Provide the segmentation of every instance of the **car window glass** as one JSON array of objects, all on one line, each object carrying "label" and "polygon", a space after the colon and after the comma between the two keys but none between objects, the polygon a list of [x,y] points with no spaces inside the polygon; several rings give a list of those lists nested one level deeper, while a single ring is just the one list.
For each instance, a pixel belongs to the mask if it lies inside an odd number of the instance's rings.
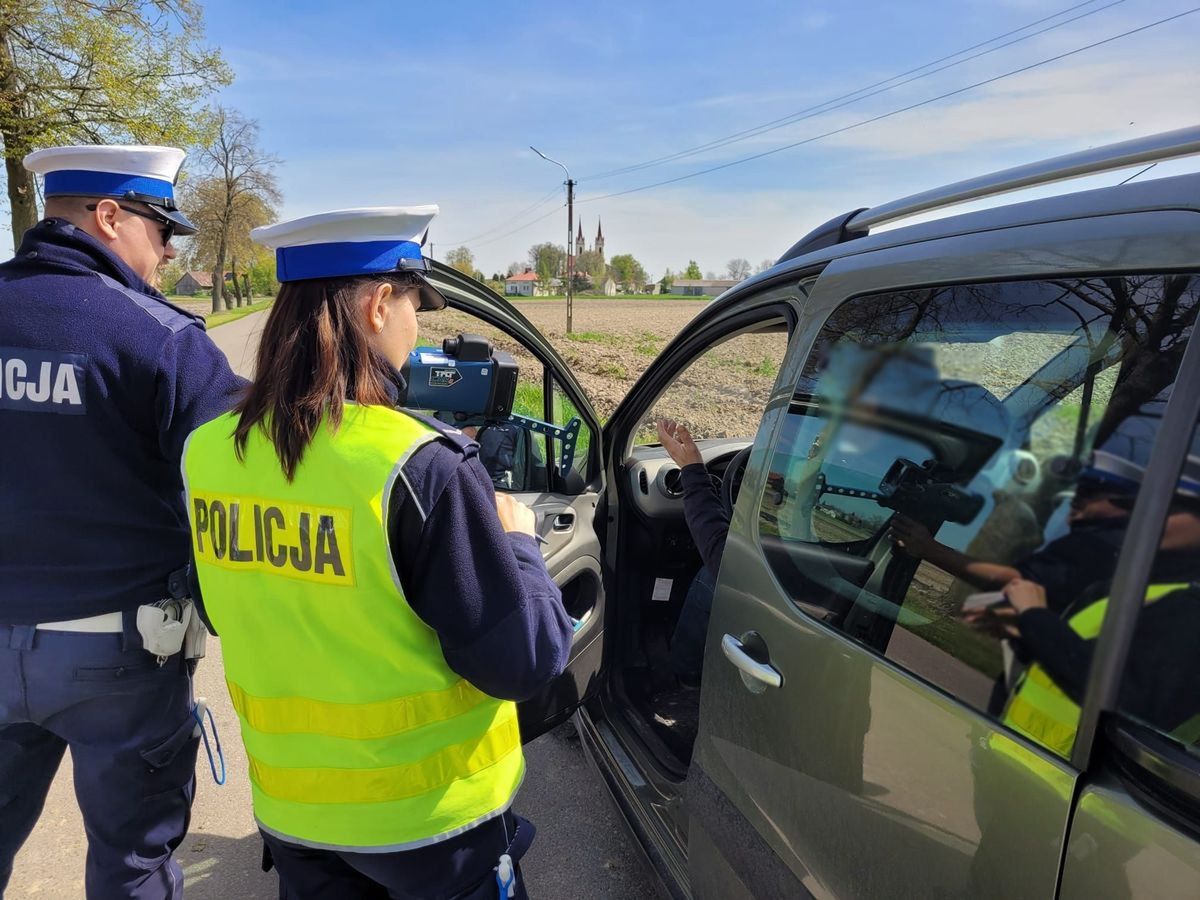
[{"label": "car window glass", "polygon": [[[1118,698],[1118,712],[1153,728],[1194,755],[1200,758],[1200,656],[1196,650],[1200,629],[1200,428],[1197,429],[1177,482],[1151,570],[1144,601],[1134,632]],[[1079,618],[1097,619],[1096,611],[1082,610]],[[1090,626],[1092,622],[1082,621],[1079,627]]]},{"label": "car window glass", "polygon": [[1172,382],[1197,308],[1198,286],[1193,276],[1135,276],[961,285],[864,296],[846,302],[829,317],[802,372],[774,451],[760,508],[760,538],[778,580],[803,610],[1062,756],[1069,755],[1074,729],[1044,734],[1016,723],[1011,709],[1030,664],[1011,605],[993,605],[997,592],[1016,577],[1041,584],[1052,621],[1104,593],[1115,566],[1135,484],[1116,498],[1104,471],[1129,428]]},{"label": "car window glass", "polygon": [[[507,422],[487,419],[481,416],[462,417],[451,410],[428,410],[443,421],[461,428],[480,443],[479,459],[491,477],[496,490],[513,492],[545,490],[547,485],[546,439]],[[513,407],[514,413],[544,420],[545,410],[542,364],[514,337],[465,311],[447,309],[442,311],[418,316],[418,347],[441,348],[443,339],[461,334],[477,334],[491,342],[494,350],[510,353],[518,364],[519,372]]]},{"label": "car window glass", "polygon": [[788,334],[782,320],[768,325],[756,326],[754,331],[736,335],[704,349],[676,378],[647,413],[635,434],[634,444],[658,443],[655,424],[658,416],[673,419],[685,425],[696,440],[752,435],[756,433],[787,348]]},{"label": "car window glass", "polygon": [[[570,468],[580,475],[584,481],[588,480],[589,473],[588,468],[593,440],[592,430],[583,420],[578,411],[559,383],[555,379],[552,401],[552,410],[551,423],[564,429],[564,434],[574,420],[579,420],[579,426],[575,438],[575,446]],[[553,457],[556,461],[560,459],[563,449],[564,437],[552,439],[551,445]]]}]

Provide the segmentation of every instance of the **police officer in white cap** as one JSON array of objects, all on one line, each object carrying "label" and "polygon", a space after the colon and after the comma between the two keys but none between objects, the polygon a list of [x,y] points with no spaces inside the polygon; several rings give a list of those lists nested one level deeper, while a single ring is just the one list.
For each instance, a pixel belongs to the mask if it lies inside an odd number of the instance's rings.
[{"label": "police officer in white cap", "polygon": [[396,408],[406,389],[399,371],[417,341],[417,311],[441,309],[447,300],[428,282],[420,245],[436,206],[349,210],[313,216],[255,231],[254,237],[276,250],[280,293],[262,330],[254,383],[236,409],[193,433],[184,460],[196,566],[208,618],[221,635],[227,682],[246,748],[255,813],[288,898],[488,898],[525,896],[517,863],[532,839],[533,827],[509,809],[525,772],[514,700],[529,697],[564,669],[573,628],[535,542],[533,512],[506,495],[496,496],[475,444],[455,428]]},{"label": "police officer in white cap", "polygon": [[172,236],[196,231],[175,206],[173,185],[185,153],[172,147],[84,146],[38,150],[24,160],[28,169],[44,177],[47,216],[25,234],[15,258],[0,266],[0,619],[0,895],[11,874],[14,857],[34,826],[66,748],[71,747],[75,788],[88,838],[85,880],[88,898],[161,898],[182,896],[182,872],[171,856],[186,832],[194,786],[192,667],[181,641],[193,616],[176,572],[188,564],[188,534],[180,468],[185,438],[193,429],[231,407],[243,384],[205,333],[203,320],[175,307],[151,285],[159,267],[174,256]]}]

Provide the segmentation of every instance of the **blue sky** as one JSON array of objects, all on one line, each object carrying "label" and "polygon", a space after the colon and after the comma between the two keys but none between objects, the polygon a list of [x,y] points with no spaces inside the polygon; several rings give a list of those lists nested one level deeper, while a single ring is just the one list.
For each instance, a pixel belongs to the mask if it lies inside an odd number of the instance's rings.
[{"label": "blue sky", "polygon": [[[263,145],[282,156],[283,217],[352,206],[437,202],[443,211],[432,232],[435,257],[464,240],[485,272],[501,271],[536,242],[566,238],[561,171],[528,151],[530,143],[567,164],[579,182],[577,211],[590,241],[602,216],[609,255],[631,251],[655,277],[692,259],[720,274],[733,256],[757,262],[779,254],[811,227],[836,214],[971,175],[1093,145],[1193,124],[1200,118],[1200,13],[907,113],[723,171],[620,197],[594,199],[810,138],[1187,10],[1192,0],[1095,0],[1036,28],[1092,13],[1048,32],[837,110],[691,158],[607,179],[594,175],[686,149],[796,112],[945,56],[1075,5],[1079,0],[956,0],[952,2],[666,2],[637,4],[450,2],[439,3],[211,0],[206,5],[210,41],[220,47],[238,75],[219,101],[260,121]],[[1196,166],[1185,163],[1161,166],[1146,178]]]}]

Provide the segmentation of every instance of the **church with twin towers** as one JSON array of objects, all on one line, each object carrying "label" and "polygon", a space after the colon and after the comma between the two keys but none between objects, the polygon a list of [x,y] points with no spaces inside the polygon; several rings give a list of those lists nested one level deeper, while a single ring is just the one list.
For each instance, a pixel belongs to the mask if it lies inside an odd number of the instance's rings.
[{"label": "church with twin towers", "polygon": [[[579,224],[577,235],[575,241],[575,256],[577,258],[587,251],[582,222],[582,219]],[[597,231],[594,243],[592,249],[600,255],[601,260],[605,260],[604,241],[600,220],[598,218]]]}]

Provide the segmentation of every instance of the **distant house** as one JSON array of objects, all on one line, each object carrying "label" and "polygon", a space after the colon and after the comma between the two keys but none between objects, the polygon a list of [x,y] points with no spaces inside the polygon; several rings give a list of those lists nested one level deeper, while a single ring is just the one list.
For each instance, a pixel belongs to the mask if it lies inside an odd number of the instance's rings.
[{"label": "distant house", "polygon": [[194,271],[188,271],[175,284],[172,290],[174,294],[182,296],[195,296],[200,290],[210,291],[212,287],[212,276],[210,272]]},{"label": "distant house", "polygon": [[508,276],[505,280],[505,294],[511,296],[534,296],[539,294],[538,275],[527,267],[524,272]]},{"label": "distant house", "polygon": [[673,281],[671,291],[675,294],[681,294],[687,296],[717,296],[740,282],[738,280],[730,279],[677,279]]}]

